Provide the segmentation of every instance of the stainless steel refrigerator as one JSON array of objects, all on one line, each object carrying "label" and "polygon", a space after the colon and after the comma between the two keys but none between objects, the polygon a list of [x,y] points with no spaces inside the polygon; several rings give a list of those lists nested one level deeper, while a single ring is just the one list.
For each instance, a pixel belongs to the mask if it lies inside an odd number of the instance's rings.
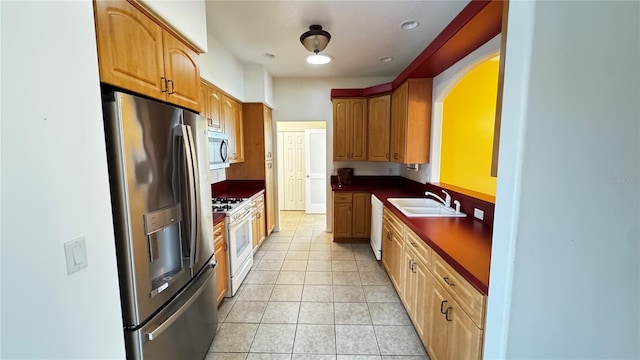
[{"label": "stainless steel refrigerator", "polygon": [[104,90],[103,95],[103,107],[107,148],[125,341],[128,359],[203,359],[215,335],[217,323],[217,311],[210,185],[208,179],[209,163],[206,119],[188,111],[159,102],[115,91]]}]

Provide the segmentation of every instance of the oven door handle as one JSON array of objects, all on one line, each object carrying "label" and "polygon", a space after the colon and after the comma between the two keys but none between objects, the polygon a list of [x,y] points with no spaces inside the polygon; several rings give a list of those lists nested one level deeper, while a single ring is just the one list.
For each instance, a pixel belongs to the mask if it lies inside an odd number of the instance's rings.
[{"label": "oven door handle", "polygon": [[234,229],[240,226],[246,222],[251,220],[251,213],[250,209],[247,213],[240,218],[229,223],[229,227]]}]

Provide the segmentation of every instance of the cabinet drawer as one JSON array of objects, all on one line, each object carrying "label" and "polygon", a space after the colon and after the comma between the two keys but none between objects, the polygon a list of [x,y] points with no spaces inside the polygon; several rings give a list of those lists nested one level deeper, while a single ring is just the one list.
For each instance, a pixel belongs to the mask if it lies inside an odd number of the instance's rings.
[{"label": "cabinet drawer", "polygon": [[346,193],[338,192],[334,192],[334,202],[344,203],[346,202],[351,203],[353,198],[353,193]]},{"label": "cabinet drawer", "polygon": [[224,222],[219,222],[221,223],[216,224],[213,229],[214,245],[220,243],[220,242],[224,243],[225,241],[225,231]]},{"label": "cabinet drawer", "polygon": [[264,195],[262,195],[258,197],[252,200],[252,207],[259,210],[260,208],[264,208]]},{"label": "cabinet drawer", "polygon": [[462,308],[479,328],[484,328],[486,297],[481,294],[456,271],[438,255],[433,253],[433,264],[432,271],[436,279],[459,304]]},{"label": "cabinet drawer", "polygon": [[389,225],[396,233],[400,238],[401,239],[403,239],[404,229],[404,224],[393,213],[385,207],[383,210],[383,220],[389,224]]},{"label": "cabinet drawer", "polygon": [[412,230],[405,226],[405,243],[414,250],[416,254],[420,259],[428,270],[432,268],[432,261],[431,250]]}]

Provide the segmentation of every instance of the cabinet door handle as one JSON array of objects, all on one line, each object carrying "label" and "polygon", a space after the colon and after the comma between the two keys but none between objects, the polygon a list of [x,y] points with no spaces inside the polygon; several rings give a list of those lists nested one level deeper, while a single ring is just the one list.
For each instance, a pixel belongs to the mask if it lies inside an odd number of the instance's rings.
[{"label": "cabinet door handle", "polygon": [[452,310],[452,307],[448,307],[445,312],[445,318],[447,321],[451,321],[453,320],[449,318],[449,311]]},{"label": "cabinet door handle", "polygon": [[455,284],[454,283],[450,281],[448,277],[444,277],[443,279],[447,285],[451,286],[455,286]]},{"label": "cabinet door handle", "polygon": [[387,239],[390,240],[391,240],[392,237],[390,232],[388,232],[387,235]]},{"label": "cabinet door handle", "polygon": [[409,243],[414,247],[417,247],[417,244],[414,242]]},{"label": "cabinet door handle", "polygon": [[267,157],[271,157],[272,156],[270,151],[269,153],[268,151],[267,156]]},{"label": "cabinet door handle", "polygon": [[416,273],[415,266],[416,266],[416,262],[414,260],[413,262],[411,268],[412,273]]},{"label": "cabinet door handle", "polygon": [[168,88],[167,83],[167,79],[165,77],[161,77],[162,85],[161,92],[167,92]]},{"label": "cabinet door handle", "polygon": [[447,304],[447,300],[444,300],[441,302],[440,311],[443,314],[445,314],[446,310],[445,312],[444,305]]},{"label": "cabinet door handle", "polygon": [[413,269],[413,261],[414,260],[410,259],[409,264],[409,269]]},{"label": "cabinet door handle", "polygon": [[173,80],[167,80],[168,85],[170,82],[171,86],[171,91],[167,92],[170,94],[174,94],[175,92],[174,84]]},{"label": "cabinet door handle", "polygon": [[227,243],[225,241],[224,246],[224,251],[226,252],[228,249]]},{"label": "cabinet door handle", "polygon": [[389,159],[389,153],[387,153],[389,152],[385,153],[385,159]]}]

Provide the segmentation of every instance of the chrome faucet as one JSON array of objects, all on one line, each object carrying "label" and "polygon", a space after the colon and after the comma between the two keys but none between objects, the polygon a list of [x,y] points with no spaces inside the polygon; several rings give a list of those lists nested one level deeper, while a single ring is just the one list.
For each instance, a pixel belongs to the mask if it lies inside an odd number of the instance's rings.
[{"label": "chrome faucet", "polygon": [[445,199],[443,199],[439,196],[429,191],[425,192],[425,196],[429,196],[430,195],[438,200],[443,203],[444,206],[449,207],[451,206],[451,196],[444,190],[441,191],[445,194]]}]

